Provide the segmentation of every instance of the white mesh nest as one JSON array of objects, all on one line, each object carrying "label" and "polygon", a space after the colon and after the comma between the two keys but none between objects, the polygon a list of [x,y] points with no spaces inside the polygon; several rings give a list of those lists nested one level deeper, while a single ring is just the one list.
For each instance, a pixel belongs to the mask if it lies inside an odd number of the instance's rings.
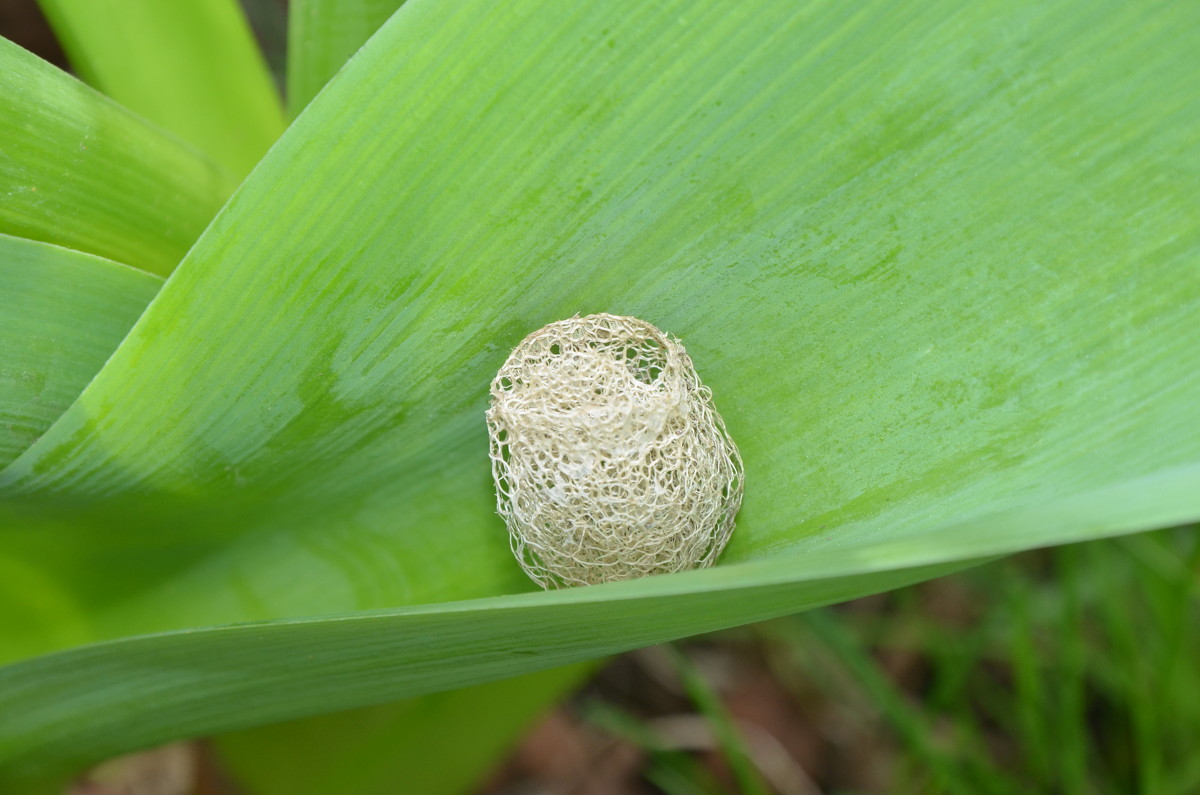
[{"label": "white mesh nest", "polygon": [[602,583],[711,565],[728,542],[743,494],[743,466],[738,452],[682,344],[650,324],[636,318],[599,314],[552,323],[526,337],[508,358],[491,385],[492,403],[487,415],[498,510],[508,526],[513,552],[528,575],[544,587]]}]

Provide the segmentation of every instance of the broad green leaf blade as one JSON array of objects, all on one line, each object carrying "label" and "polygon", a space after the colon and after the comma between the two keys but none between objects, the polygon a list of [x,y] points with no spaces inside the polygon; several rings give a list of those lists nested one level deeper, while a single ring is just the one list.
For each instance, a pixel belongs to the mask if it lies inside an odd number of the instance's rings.
[{"label": "broad green leaf blade", "polygon": [[0,393],[0,466],[7,464],[30,445],[66,410],[113,352],[161,286],[163,279],[110,261],[55,246],[0,234]]},{"label": "broad green leaf blade", "polygon": [[132,749],[192,735],[200,735],[465,686],[780,615],[898,587],[954,571],[995,556],[1044,544],[1063,543],[1176,524],[1200,512],[1200,468],[1199,464],[1067,499],[938,528],[920,536],[846,550],[828,549],[631,582],[329,617],[186,631],[96,644],[0,668],[0,711],[17,717],[0,726],[0,782],[30,780],[68,770]]},{"label": "broad green leaf blade", "polygon": [[593,665],[568,666],[468,688],[422,696],[396,703],[260,727],[216,738],[214,742],[224,765],[247,795],[324,795],[342,791],[359,795],[392,795],[401,791],[426,794],[470,792],[531,721],[576,686]]},{"label": "broad green leaf blade", "polygon": [[[481,418],[488,380],[511,346],[533,327],[580,310],[639,314],[683,338],[747,458],[748,495],[728,559],[871,541],[873,533],[912,534],[949,519],[1069,494],[1200,459],[1200,380],[1187,363],[1200,333],[1199,225],[1190,192],[1200,111],[1179,99],[1199,70],[1181,21],[1085,6],[1045,10],[981,6],[938,27],[941,9],[853,13],[770,2],[729,15],[706,5],[702,23],[672,4],[549,11],[532,2],[470,18],[428,2],[406,7],[297,123],[204,238],[126,343],[64,420],[4,474],[10,495],[95,501],[96,516],[79,515],[81,543],[115,516],[111,505],[156,494],[162,505],[121,518],[123,537],[156,536],[166,516],[178,537],[209,539],[211,555],[189,581],[99,615],[100,635],[494,593],[518,584],[492,504]],[[890,60],[917,47],[928,63],[888,79]],[[1035,18],[1038,33],[1015,53],[997,30],[1021,30]],[[839,91],[824,90],[852,52],[862,63]],[[111,585],[83,582],[80,602],[99,606]],[[158,581],[161,548],[143,561]],[[246,582],[251,592],[232,597],[228,579]]]},{"label": "broad green leaf blade", "polygon": [[102,92],[211,155],[234,175],[242,176],[252,168],[284,129],[283,111],[277,91],[238,2],[230,0],[38,0],[79,75]]},{"label": "broad green leaf blade", "polygon": [[110,258],[155,273],[169,274],[235,186],[229,174],[198,152],[9,41],[0,39],[0,206],[0,233],[49,242]]},{"label": "broad green leaf blade", "polygon": [[289,6],[288,23],[287,102],[291,116],[298,115],[345,63],[402,4],[404,0],[292,0]]},{"label": "broad green leaf blade", "polygon": [[[0,725],[0,785],[7,785],[82,766],[126,749],[158,743],[164,738],[240,728],[301,715],[383,702],[448,688],[472,685],[740,623],[750,611],[763,618],[902,585],[964,567],[960,563],[902,571],[838,577],[808,583],[762,584],[732,600],[729,588],[702,588],[687,599],[676,589],[636,587],[647,583],[494,598],[458,605],[435,605],[323,620],[270,623],[142,637],[85,647],[0,668],[0,704],[12,718]],[[147,704],[145,711],[126,705]]]},{"label": "broad green leaf blade", "polygon": [[[49,764],[64,749],[106,753],[104,720],[140,726],[122,742],[151,742],[172,731],[209,731],[469,683],[859,594],[984,556],[1200,517],[1200,377],[1190,363],[1200,336],[1200,223],[1195,208],[1200,108],[1186,97],[1200,76],[1200,6],[1152,12],[1116,4],[837,4],[665,2],[406,4],[293,125],[188,257],[108,365],[52,430],[3,473],[8,565],[52,583],[92,638],[485,596],[525,589],[493,507],[482,417],[488,381],[511,347],[533,327],[580,311],[635,313],[684,339],[747,461],[747,500],[720,569],[581,593],[527,596],[527,617],[500,622],[491,601],[399,614],[394,635],[373,622],[360,639],[419,636],[424,647],[387,657],[389,689],[342,689],[305,656],[310,637],[360,620],[297,624],[295,654],[278,644],[230,662],[219,640],[203,655],[191,638],[231,639],[219,630],[101,646],[17,665],[0,691],[21,700],[20,750]],[[160,725],[134,707],[92,715],[70,699],[43,705],[69,668],[91,671],[89,703],[140,704],[169,689],[208,696]],[[6,658],[61,645],[49,628],[7,638]],[[228,714],[264,681],[289,691],[289,703]],[[99,688],[148,664],[136,698]],[[549,623],[562,600],[580,600],[570,628]],[[369,648],[347,640],[355,676]],[[187,672],[160,667],[186,658]]]}]

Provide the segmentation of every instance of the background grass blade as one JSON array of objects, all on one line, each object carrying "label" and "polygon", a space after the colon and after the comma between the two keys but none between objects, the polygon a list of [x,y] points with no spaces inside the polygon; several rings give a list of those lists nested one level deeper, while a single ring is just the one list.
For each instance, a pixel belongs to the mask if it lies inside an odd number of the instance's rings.
[{"label": "background grass blade", "polygon": [[294,0],[290,3],[288,22],[287,103],[290,114],[296,116],[346,62],[402,4],[404,0]]},{"label": "background grass blade", "polygon": [[283,113],[279,96],[237,0],[178,0],[166,3],[155,0],[38,0],[78,74],[102,92],[196,146],[239,177],[248,172],[283,130]]},{"label": "background grass blade", "polygon": [[169,274],[235,186],[230,175],[196,150],[158,129],[56,68],[10,42],[0,39],[0,193],[0,233],[40,240],[103,256],[155,273]]},{"label": "background grass blade", "polygon": [[[0,694],[23,720],[1,744],[31,768],[179,733],[231,728],[215,710],[264,687],[244,725],[479,681],[860,594],[993,554],[1188,521],[1200,515],[1200,376],[1190,362],[1200,336],[1200,222],[1195,211],[1200,108],[1186,99],[1200,76],[1200,6],[1153,11],[1116,4],[910,4],[678,3],[408,2],[296,121],[193,250],[79,402],[0,476],[7,565],[53,584],[92,639],[216,624],[484,597],[527,590],[494,512],[482,419],[489,377],[528,330],[579,311],[637,314],[684,339],[747,461],[747,498],[720,569],[611,588],[529,596],[510,623],[492,601],[396,613],[396,632],[362,618],[169,636],[84,649],[10,667]],[[5,636],[6,660],[62,646],[54,626]],[[375,646],[418,636],[425,645],[386,649],[388,685],[361,689]],[[134,703],[160,703],[172,691],[185,700],[153,717],[89,705]],[[312,662],[305,656],[318,637],[349,648]],[[61,690],[79,670],[91,671],[86,697]]]},{"label": "background grass blade", "polygon": [[[832,775],[851,791],[962,792],[1014,795],[1025,792],[1067,792],[1080,786],[1093,793],[1188,792],[1195,788],[1193,756],[1200,727],[1200,670],[1184,661],[1196,659],[1200,614],[1194,565],[1200,557],[1200,534],[1190,527],[1032,552],[874,599],[788,617],[687,645],[705,657],[733,644],[739,659],[764,659],[784,702],[801,707],[795,728],[817,732],[835,724],[838,736],[804,769],[826,785]],[[848,766],[868,774],[857,779],[835,772]],[[728,684],[735,699],[747,685]],[[736,678],[763,675],[754,666]]]},{"label": "background grass blade", "polygon": [[160,287],[163,279],[113,262],[55,246],[0,234],[0,351],[4,352],[0,367],[0,465],[6,465],[31,444],[71,404],[111,354]]},{"label": "background grass blade", "polygon": [[736,724],[722,703],[719,696],[693,664],[681,651],[667,646],[668,654],[688,694],[708,723],[737,784],[738,791],[747,795],[768,795],[768,789],[754,763]]}]

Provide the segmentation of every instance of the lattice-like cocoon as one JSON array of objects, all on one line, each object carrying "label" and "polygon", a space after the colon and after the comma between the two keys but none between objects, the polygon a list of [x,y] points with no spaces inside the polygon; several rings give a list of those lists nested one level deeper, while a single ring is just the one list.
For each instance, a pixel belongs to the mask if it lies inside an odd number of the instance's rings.
[{"label": "lattice-like cocoon", "polygon": [[487,415],[498,511],[508,525],[512,550],[526,573],[544,587],[603,583],[711,565],[728,542],[743,494],[743,466],[738,452],[682,344],[650,324],[637,318],[598,314],[555,322],[527,336],[508,358],[491,385],[491,406]]}]

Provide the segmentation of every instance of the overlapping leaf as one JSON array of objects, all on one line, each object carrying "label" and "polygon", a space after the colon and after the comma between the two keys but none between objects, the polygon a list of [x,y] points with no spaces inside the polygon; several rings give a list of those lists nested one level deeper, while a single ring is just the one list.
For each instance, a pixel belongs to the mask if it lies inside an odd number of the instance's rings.
[{"label": "overlapping leaf", "polygon": [[402,4],[404,0],[296,0],[289,5],[288,20],[288,106],[293,115],[298,114],[346,62]]},{"label": "overlapping leaf", "polygon": [[233,189],[229,174],[197,151],[9,41],[0,39],[0,233],[49,242],[109,258],[159,274],[169,274]]},{"label": "overlapping leaf", "polygon": [[99,370],[161,286],[162,278],[102,259],[63,248],[0,234],[0,351],[5,352],[0,363],[0,465],[6,465],[29,446],[57,419]]},{"label": "overlapping leaf", "polygon": [[240,177],[253,167],[283,130],[283,110],[265,63],[237,0],[185,0],[165,3],[158,0],[39,0],[78,73],[108,96],[186,140]]}]

